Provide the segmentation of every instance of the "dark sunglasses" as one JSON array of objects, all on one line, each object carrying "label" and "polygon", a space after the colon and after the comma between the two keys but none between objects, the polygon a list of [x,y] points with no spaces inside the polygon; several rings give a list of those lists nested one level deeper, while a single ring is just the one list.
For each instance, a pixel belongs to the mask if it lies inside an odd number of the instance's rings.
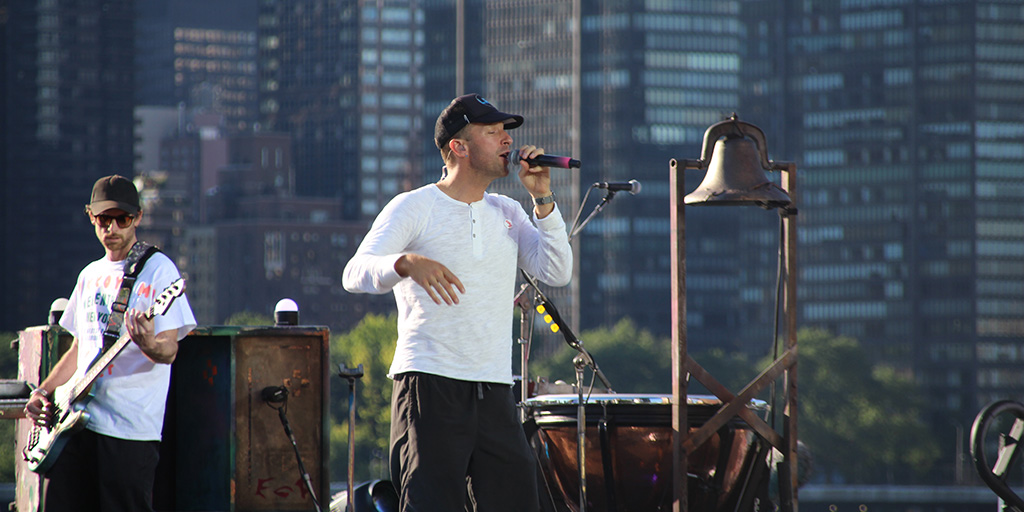
[{"label": "dark sunglasses", "polygon": [[127,214],[123,214],[115,216],[101,214],[99,215],[93,215],[94,222],[100,227],[105,229],[109,227],[113,221],[116,221],[118,228],[125,229],[131,226],[135,220],[134,216]]}]

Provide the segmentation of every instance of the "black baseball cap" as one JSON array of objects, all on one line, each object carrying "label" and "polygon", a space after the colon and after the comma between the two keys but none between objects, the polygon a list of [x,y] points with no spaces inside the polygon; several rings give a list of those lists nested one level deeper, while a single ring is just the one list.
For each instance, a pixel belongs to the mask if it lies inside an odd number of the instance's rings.
[{"label": "black baseball cap", "polygon": [[96,214],[112,209],[120,209],[130,215],[136,215],[141,208],[137,189],[132,181],[120,175],[112,175],[101,178],[95,182],[92,191],[91,200],[88,206],[89,211]]},{"label": "black baseball cap", "polygon": [[505,113],[501,112],[479,94],[472,93],[455,98],[441,113],[437,119],[435,126],[435,145],[441,150],[454,136],[457,132],[469,124],[474,123],[490,124],[500,122],[505,122],[505,129],[513,129],[519,127],[524,121],[523,116]]}]

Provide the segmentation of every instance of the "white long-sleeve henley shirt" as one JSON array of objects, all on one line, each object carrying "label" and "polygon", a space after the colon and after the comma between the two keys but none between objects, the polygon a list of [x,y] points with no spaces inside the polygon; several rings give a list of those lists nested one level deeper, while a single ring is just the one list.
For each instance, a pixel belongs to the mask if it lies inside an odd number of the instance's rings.
[{"label": "white long-sleeve henley shirt", "polygon": [[[412,371],[423,372],[466,381],[512,384],[512,328],[516,274],[518,266],[551,286],[565,286],[571,277],[573,261],[565,224],[557,208],[543,219],[534,218],[535,226],[519,203],[509,197],[487,193],[482,200],[472,203],[457,201],[432,184],[397,196],[385,206],[344,271],[343,284],[349,292],[382,294],[394,290],[398,309],[398,341],[389,376]],[[442,263],[458,277],[466,289],[457,305],[435,304],[424,289],[410,279],[399,276],[394,268],[397,259],[407,253],[416,253]]]}]

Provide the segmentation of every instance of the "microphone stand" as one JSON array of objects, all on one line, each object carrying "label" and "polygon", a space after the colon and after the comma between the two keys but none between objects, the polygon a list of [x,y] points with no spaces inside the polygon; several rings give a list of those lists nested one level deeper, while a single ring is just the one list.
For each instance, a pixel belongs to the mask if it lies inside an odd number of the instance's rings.
[{"label": "microphone stand", "polygon": [[[599,213],[603,210],[604,206],[608,204],[612,200],[615,195],[616,191],[612,190],[608,190],[608,192],[599,204],[596,205],[589,215],[585,218],[581,224],[579,222],[579,215],[583,211],[579,209],[573,223],[573,227],[568,237],[570,241]],[[591,187],[584,198],[583,203],[584,205],[593,187]]]},{"label": "microphone stand", "polygon": [[[586,490],[585,451],[586,413],[585,408],[583,374],[586,367],[590,367],[595,375],[605,386],[610,393],[614,393],[610,383],[588,351],[583,347],[581,342],[561,318],[552,302],[544,295],[535,279],[524,270],[519,270],[528,284],[523,284],[513,302],[521,308],[521,326],[519,342],[522,348],[522,385],[521,394],[523,407],[521,411],[522,422],[527,421],[526,401],[528,397],[528,374],[527,369],[532,332],[532,302],[526,296],[526,291],[531,287],[535,290],[536,298],[562,334],[567,344],[579,353],[573,360],[575,372],[578,406],[577,411],[577,454],[578,476],[580,484],[579,512],[586,512],[587,505]],[[614,198],[616,190],[609,190],[604,198],[580,224],[582,208],[578,210],[568,237],[570,241]],[[591,191],[596,187],[592,186],[587,192],[581,204],[586,204]]]},{"label": "microphone stand", "polygon": [[348,490],[346,508],[346,512],[355,512],[354,498],[355,442],[355,391],[356,381],[364,375],[363,365],[361,363],[354,369],[347,368],[345,364],[339,364],[339,376],[347,380],[349,384],[349,398],[348,445],[348,455],[347,480]]},{"label": "microphone stand", "polygon": [[518,342],[521,348],[521,370],[520,411],[521,422],[525,423],[528,418],[526,403],[529,397],[529,389],[528,368],[533,328],[533,303],[526,293],[529,289],[529,285],[523,283],[519,292],[514,299],[514,304],[520,308],[520,336]]},{"label": "microphone stand", "polygon": [[590,353],[583,346],[579,339],[562,319],[553,303],[541,291],[535,279],[526,272],[520,269],[523,276],[535,291],[536,295],[544,309],[543,313],[551,317],[551,323],[557,326],[568,345],[579,352],[573,361],[575,370],[578,405],[577,410],[577,452],[578,474],[580,485],[579,512],[586,512],[587,494],[586,487],[585,450],[586,414],[583,388],[584,384],[583,372],[586,367],[590,367],[596,376],[605,386],[609,392],[614,393],[608,380],[600,369]]},{"label": "microphone stand", "polygon": [[262,398],[270,408],[277,410],[279,418],[294,450],[300,475],[307,488],[310,493],[316,512],[322,511],[309,475],[303,463],[295,437],[286,415],[288,391],[284,386],[271,386],[263,389],[261,393]]},{"label": "microphone stand", "polygon": [[591,355],[582,345],[582,343],[560,316],[553,303],[544,295],[535,279],[528,273],[520,269],[521,273],[527,282],[532,286],[546,313],[552,317],[552,323],[558,326],[558,332],[562,334],[567,344],[580,353],[578,357],[582,357],[584,367],[590,367],[596,376],[604,384],[608,391],[614,393],[610,383],[598,366],[596,362]]}]

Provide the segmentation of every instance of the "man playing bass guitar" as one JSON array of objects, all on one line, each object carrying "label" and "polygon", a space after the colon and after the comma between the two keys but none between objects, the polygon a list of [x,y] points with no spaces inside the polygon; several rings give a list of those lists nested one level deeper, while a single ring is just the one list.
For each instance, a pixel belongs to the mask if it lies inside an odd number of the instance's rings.
[{"label": "man playing bass guitar", "polygon": [[[113,337],[126,333],[132,341],[97,376],[84,407],[89,417],[84,429],[68,438],[54,462],[45,469],[43,508],[46,512],[73,511],[152,511],[152,494],[170,375],[170,364],[174,361],[180,341],[197,325],[185,295],[176,298],[162,314],[150,318],[141,312],[151,307],[162,289],[169,288],[181,277],[173,262],[159,251],[140,264],[142,269],[129,277],[125,263],[137,242],[136,229],[142,216],[138,191],[129,179],[115,175],[102,178],[95,183],[86,211],[106,256],[89,264],[81,271],[60,324],[75,337],[70,347],[41,384],[32,393],[26,406],[26,416],[39,427],[51,428],[60,411],[52,397],[59,386],[79,382]],[[123,314],[122,331],[111,333],[109,327],[117,326]],[[133,287],[122,287],[123,280],[129,280]]]}]

